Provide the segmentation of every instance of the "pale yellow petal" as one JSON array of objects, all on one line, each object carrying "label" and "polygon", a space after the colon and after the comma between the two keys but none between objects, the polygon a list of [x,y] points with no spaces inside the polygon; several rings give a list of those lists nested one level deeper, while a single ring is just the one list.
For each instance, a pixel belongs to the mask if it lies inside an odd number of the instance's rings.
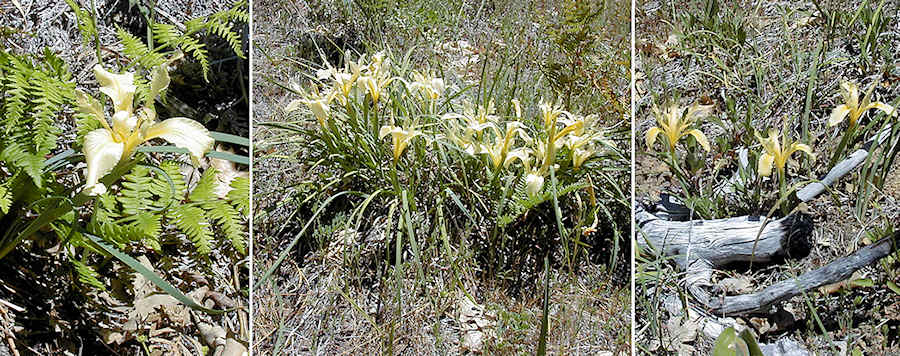
[{"label": "pale yellow petal", "polygon": [[883,111],[886,115],[891,116],[895,115],[896,113],[896,109],[890,105],[880,102],[875,102],[870,104],[863,110],[874,109],[875,109]]},{"label": "pale yellow petal", "polygon": [[844,99],[845,103],[852,108],[857,108],[859,103],[859,97],[858,88],[856,84],[851,82],[843,82],[841,85],[842,92],[841,93]]},{"label": "pale yellow petal", "polygon": [[692,129],[685,133],[688,135],[692,135],[697,140],[698,144],[700,144],[707,152],[710,151],[710,146],[707,138],[706,137],[700,130],[696,129]]},{"label": "pale yellow petal", "polygon": [[82,91],[75,89],[76,98],[76,102],[80,112],[84,114],[92,115],[99,121],[105,121],[105,119],[102,106],[99,101]]},{"label": "pale yellow petal", "polygon": [[799,143],[793,143],[790,148],[790,149],[787,154],[788,156],[793,153],[798,151],[803,152],[807,154],[812,158],[810,159],[815,159],[815,155],[813,152],[811,147],[805,144]]},{"label": "pale yellow petal", "polygon": [[573,151],[573,168],[579,168],[582,164],[596,153],[596,150],[589,148],[578,148]]},{"label": "pale yellow petal", "polygon": [[435,99],[443,94],[446,89],[445,81],[441,78],[433,78],[430,83],[436,97],[432,98]]},{"label": "pale yellow petal", "polygon": [[123,74],[114,74],[104,69],[101,65],[97,64],[94,68],[95,75],[98,81],[101,86],[100,91],[110,97],[114,103],[115,111],[126,111],[131,112],[133,109],[133,98],[136,88],[134,84],[134,74],[130,72]]},{"label": "pale yellow petal", "polygon": [[829,127],[833,127],[843,121],[849,114],[851,110],[849,106],[845,104],[843,104],[834,108],[832,111],[827,124]]},{"label": "pale yellow petal", "polygon": [[774,156],[767,153],[763,153],[760,157],[758,163],[758,172],[760,176],[771,176],[772,167],[774,164]]},{"label": "pale yellow petal", "polygon": [[507,168],[516,160],[520,160],[527,168],[530,162],[530,151],[525,148],[519,148],[509,152],[506,157],[504,163],[504,167]]},{"label": "pale yellow petal", "polygon": [[542,190],[544,182],[544,177],[541,175],[532,172],[527,174],[526,179],[526,190],[529,196],[535,196],[539,194]]},{"label": "pale yellow petal", "polygon": [[150,94],[147,98],[147,102],[145,102],[145,106],[152,107],[154,101],[161,91],[167,89],[170,82],[170,77],[168,71],[168,62],[153,68],[150,84]]},{"label": "pale yellow petal", "polygon": [[323,127],[325,127],[330,111],[330,109],[327,103],[323,98],[319,100],[314,100],[306,102],[309,108],[313,113],[319,123]]},{"label": "pale yellow petal", "polygon": [[115,141],[108,130],[104,129],[98,129],[88,133],[85,137],[84,142],[84,151],[87,168],[85,191],[90,195],[96,195],[104,193],[107,189],[98,180],[104,176],[112,170],[121,159],[124,149],[124,145]]},{"label": "pale yellow petal", "polygon": [[296,99],[292,101],[289,104],[283,108],[284,111],[289,113],[290,112],[297,111],[295,110],[299,109],[301,104],[304,104],[304,101],[300,99]]},{"label": "pale yellow petal", "polygon": [[150,126],[145,133],[145,140],[149,140],[155,138],[161,138],[178,147],[187,149],[196,163],[208,152],[213,149],[214,141],[205,127],[197,121],[181,117],[177,117],[168,119]]},{"label": "pale yellow petal", "polygon": [[114,131],[122,137],[127,137],[134,129],[137,124],[137,117],[126,111],[118,111],[113,115],[112,119],[113,125],[112,127]]},{"label": "pale yellow petal", "polygon": [[658,136],[662,131],[659,127],[653,127],[647,131],[645,138],[646,144],[648,149],[652,149],[653,146]]},{"label": "pale yellow petal", "polygon": [[385,125],[380,128],[379,135],[379,139],[382,139],[389,134],[390,134],[396,130],[399,130],[399,128],[395,126]]}]

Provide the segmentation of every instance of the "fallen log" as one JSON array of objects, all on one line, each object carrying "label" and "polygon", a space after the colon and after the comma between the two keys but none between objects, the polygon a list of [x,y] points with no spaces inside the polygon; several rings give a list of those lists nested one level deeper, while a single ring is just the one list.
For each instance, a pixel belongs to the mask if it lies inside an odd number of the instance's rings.
[{"label": "fallen log", "polygon": [[710,220],[697,220],[678,222],[659,219],[639,204],[635,208],[635,219],[640,232],[637,245],[646,251],[654,251],[661,255],[673,257],[678,267],[686,271],[685,283],[689,292],[713,315],[739,315],[763,312],[776,303],[824,285],[840,282],[850,277],[856,270],[871,264],[896,250],[893,240],[900,238],[900,233],[886,237],[847,256],[838,259],[820,268],[774,284],[755,293],[727,297],[711,282],[714,270],[732,262],[743,261],[767,262],[777,257],[796,255],[809,248],[806,238],[811,231],[811,224],[801,215],[792,215],[766,223],[757,217],[744,217]]}]

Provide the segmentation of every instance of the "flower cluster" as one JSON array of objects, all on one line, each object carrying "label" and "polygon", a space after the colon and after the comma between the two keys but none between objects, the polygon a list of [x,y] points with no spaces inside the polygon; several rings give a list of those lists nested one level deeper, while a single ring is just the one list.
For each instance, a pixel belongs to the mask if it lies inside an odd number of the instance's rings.
[{"label": "flower cluster", "polygon": [[212,149],[214,142],[206,128],[197,121],[181,117],[171,118],[157,123],[154,102],[157,95],[169,86],[168,62],[153,69],[150,84],[150,92],[142,108],[135,109],[135,94],[134,73],[115,74],[108,71],[98,64],[94,68],[94,73],[101,87],[100,91],[111,99],[114,108],[110,126],[100,102],[82,91],[76,91],[79,110],[83,113],[93,116],[103,127],[92,131],[85,136],[83,148],[87,164],[86,184],[83,190],[90,195],[97,195],[105,193],[107,189],[99,180],[108,173],[121,161],[129,159],[139,145],[155,138],[161,138],[177,146],[188,150],[195,163]]},{"label": "flower cluster", "polygon": [[[665,139],[667,151],[674,154],[677,143],[685,136],[693,136],[701,147],[709,152],[710,148],[706,135],[694,126],[698,118],[712,114],[712,106],[694,104],[685,110],[672,103],[664,112],[655,106],[651,109],[658,125],[646,131],[646,146],[652,150],[658,136],[662,135]],[[849,123],[844,138],[838,148],[832,161],[832,166],[846,144],[853,135],[860,119],[869,109],[879,110],[888,115],[896,115],[896,109],[888,104],[873,100],[875,85],[871,86],[861,100],[858,86],[851,82],[842,82],[841,93],[844,103],[834,107],[826,123],[830,127],[836,126],[846,119]],[[770,128],[767,137],[754,133],[762,148],[757,166],[757,173],[761,176],[771,176],[773,166],[783,183],[787,163],[793,153],[802,152],[815,159],[813,149],[807,144],[790,140],[787,130],[780,132]]]},{"label": "flower cluster", "polygon": [[[535,195],[539,193],[551,166],[556,167],[557,152],[565,147],[573,169],[578,169],[605,146],[614,146],[612,142],[605,139],[602,131],[594,127],[597,123],[596,115],[579,116],[565,111],[558,105],[541,101],[538,129],[532,129],[523,118],[523,112],[519,100],[513,99],[510,104],[514,109],[515,118],[505,118],[498,114],[493,100],[478,106],[464,100],[461,112],[435,113],[435,103],[449,90],[444,80],[428,72],[412,71],[408,78],[391,76],[390,58],[378,51],[369,61],[364,54],[355,62],[348,59],[342,70],[325,63],[326,69],[316,71],[320,84],[314,84],[308,92],[300,88],[295,88],[303,97],[288,104],[285,111],[293,111],[305,104],[323,129],[344,120],[331,109],[336,100],[349,111],[354,103],[368,102],[376,106],[391,95],[389,88],[392,83],[400,83],[405,90],[398,90],[394,93],[422,104],[425,111],[423,116],[410,115],[403,123],[382,124],[378,133],[379,140],[390,135],[394,163],[398,162],[407,148],[420,136],[429,140],[444,139],[468,156],[484,157],[485,166],[496,175],[512,166],[517,161],[523,166],[528,194]],[[419,125],[420,117],[429,117],[438,120],[437,124]],[[439,132],[426,132],[422,130],[426,127],[436,127]]]}]

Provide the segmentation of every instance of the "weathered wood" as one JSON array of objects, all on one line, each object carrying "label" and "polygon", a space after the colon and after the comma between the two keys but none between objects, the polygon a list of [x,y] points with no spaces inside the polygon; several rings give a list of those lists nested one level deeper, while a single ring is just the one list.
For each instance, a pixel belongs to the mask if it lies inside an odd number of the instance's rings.
[{"label": "weathered wood", "polygon": [[643,248],[652,246],[666,256],[674,256],[681,267],[686,269],[688,262],[698,259],[709,261],[715,268],[731,262],[746,261],[766,262],[777,256],[785,255],[788,237],[808,232],[808,224],[801,223],[795,215],[769,221],[764,227],[764,218],[748,216],[711,220],[671,221],[661,219],[649,212],[640,204],[636,204],[634,211],[634,218],[641,233],[638,237],[638,245]]},{"label": "weathered wood", "polygon": [[802,293],[828,284],[835,283],[848,279],[856,271],[875,262],[891,253],[896,248],[891,241],[899,236],[893,235],[882,239],[874,244],[866,246],[847,256],[835,260],[824,266],[796,277],[778,282],[756,293],[710,299],[706,304],[713,313],[731,315],[759,312],[767,310],[774,304],[798,295]]},{"label": "weathered wood", "polygon": [[[779,282],[755,293],[733,296],[718,295],[718,288],[711,283],[714,270],[728,263],[738,261],[749,261],[766,262],[777,256],[787,255],[793,246],[801,244],[811,227],[806,221],[797,216],[790,216],[772,221],[764,225],[760,218],[746,217],[678,222],[659,219],[639,204],[635,208],[635,219],[640,233],[637,240],[638,246],[645,250],[650,248],[660,254],[673,257],[680,268],[686,271],[685,283],[689,292],[711,313],[718,315],[737,315],[763,312],[774,304],[818,287],[847,279],[856,271],[888,255],[893,249],[891,237],[885,238],[872,245],[864,247],[850,255],[836,260],[820,268],[790,279]],[[754,251],[754,243],[758,234],[759,238]]]}]

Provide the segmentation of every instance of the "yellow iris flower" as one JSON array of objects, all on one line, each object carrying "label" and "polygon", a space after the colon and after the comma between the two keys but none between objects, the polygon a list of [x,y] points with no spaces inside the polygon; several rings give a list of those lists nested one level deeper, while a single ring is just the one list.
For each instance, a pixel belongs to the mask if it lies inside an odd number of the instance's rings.
[{"label": "yellow iris flower", "polygon": [[367,91],[375,104],[377,104],[382,96],[388,94],[384,89],[393,82],[396,78],[390,76],[390,59],[385,57],[385,52],[381,51],[373,55],[373,61],[370,63],[365,71],[367,73],[361,75],[358,80]]},{"label": "yellow iris flower", "polygon": [[379,135],[380,140],[389,134],[391,135],[393,151],[393,157],[395,164],[414,137],[424,134],[423,133],[415,129],[414,124],[407,128],[403,128],[398,126],[386,125],[381,127]]},{"label": "yellow iris flower", "polygon": [[430,100],[433,101],[439,98],[443,94],[446,89],[446,86],[443,79],[441,78],[432,77],[430,73],[425,73],[413,72],[412,76],[414,81],[410,84],[410,88],[421,92]]},{"label": "yellow iris flower", "polygon": [[373,103],[377,104],[382,96],[386,96],[387,92],[384,90],[395,78],[386,77],[379,75],[367,75],[359,78],[359,80],[363,85],[372,99]]},{"label": "yellow iris flower", "polygon": [[841,85],[841,94],[845,103],[834,108],[831,113],[827,124],[830,127],[837,125],[845,119],[849,117],[849,123],[850,127],[855,127],[859,119],[864,113],[870,109],[877,109],[882,111],[889,115],[894,115],[896,112],[892,106],[881,102],[872,102],[872,95],[875,88],[875,84],[872,85],[866,93],[861,102],[859,100],[859,91],[857,85],[851,82],[843,82]]},{"label": "yellow iris flower", "polygon": [[602,133],[597,132],[592,134],[570,135],[564,144],[572,151],[573,168],[578,169],[586,161],[601,150],[596,146],[599,144],[612,147],[614,143],[608,140],[604,139]]},{"label": "yellow iris flower", "polygon": [[[330,104],[335,95],[334,92],[328,95],[320,94],[313,84],[313,92],[308,95],[304,94],[304,98],[293,100],[284,108],[285,112],[291,112],[297,110],[300,106],[302,104],[306,105],[314,115],[321,127],[325,129],[330,115]],[[303,92],[300,87],[294,84],[294,90]]]},{"label": "yellow iris flower", "polygon": [[544,176],[534,171],[529,171],[526,177],[526,190],[529,196],[535,196],[539,194],[542,190],[544,182]]},{"label": "yellow iris flower", "polygon": [[177,146],[188,150],[195,163],[212,149],[214,142],[206,128],[198,122],[190,119],[178,117],[156,122],[156,114],[152,106],[156,96],[169,85],[169,78],[165,63],[153,70],[153,75],[150,85],[150,96],[144,107],[135,114],[133,101],[136,88],[133,73],[115,74],[108,72],[99,64],[94,67],[94,73],[101,86],[100,91],[110,97],[114,105],[115,112],[112,117],[112,126],[107,122],[99,102],[81,91],[77,91],[78,106],[82,112],[94,116],[104,127],[94,130],[85,135],[83,148],[86,159],[87,169],[85,191],[90,195],[97,195],[105,193],[107,189],[99,180],[110,171],[121,161],[130,158],[138,145],[155,138],[161,138]]},{"label": "yellow iris flower", "polygon": [[[554,164],[557,150],[561,147],[565,140],[563,140],[567,135],[579,132],[583,133],[585,125],[585,117],[578,117],[563,110],[558,104],[556,105],[542,101],[539,107],[541,109],[543,122],[546,135],[546,140],[540,148],[543,161],[540,170],[544,173],[548,171],[550,166]],[[558,122],[563,124],[562,131],[557,126]]]},{"label": "yellow iris flower", "polygon": [[545,180],[544,175],[547,173],[536,167],[532,167],[532,159],[534,158],[536,162],[542,162],[544,152],[541,150],[534,150],[527,148],[518,148],[509,152],[505,160],[505,166],[508,166],[517,159],[521,161],[525,169],[526,177],[525,175],[526,191],[529,196],[535,196],[541,192]]},{"label": "yellow iris flower", "polygon": [[508,166],[513,157],[507,157],[511,147],[514,143],[517,136],[518,135],[528,136],[524,130],[524,126],[521,122],[515,121],[510,121],[506,125],[505,135],[501,135],[501,133],[498,129],[494,128],[495,135],[494,138],[495,142],[491,144],[482,145],[481,153],[488,154],[495,169],[499,167],[502,163]]},{"label": "yellow iris flower", "polygon": [[651,128],[646,134],[646,142],[648,149],[652,149],[658,135],[663,134],[667,142],[669,152],[674,152],[676,146],[680,139],[688,135],[693,136],[705,151],[710,151],[709,143],[706,137],[700,130],[691,128],[698,118],[709,115],[714,107],[710,105],[700,105],[696,103],[689,107],[686,111],[675,104],[670,105],[665,111],[660,111],[658,107],[654,106],[652,110],[657,122],[657,126]]},{"label": "yellow iris flower", "polygon": [[756,137],[761,144],[764,150],[758,161],[758,172],[760,176],[770,176],[772,172],[772,166],[774,165],[778,171],[779,175],[783,175],[787,161],[794,152],[800,151],[805,153],[814,159],[815,156],[810,146],[795,141],[789,142],[787,135],[781,135],[774,129],[769,129],[769,137],[761,137],[759,133],[755,133]]}]

